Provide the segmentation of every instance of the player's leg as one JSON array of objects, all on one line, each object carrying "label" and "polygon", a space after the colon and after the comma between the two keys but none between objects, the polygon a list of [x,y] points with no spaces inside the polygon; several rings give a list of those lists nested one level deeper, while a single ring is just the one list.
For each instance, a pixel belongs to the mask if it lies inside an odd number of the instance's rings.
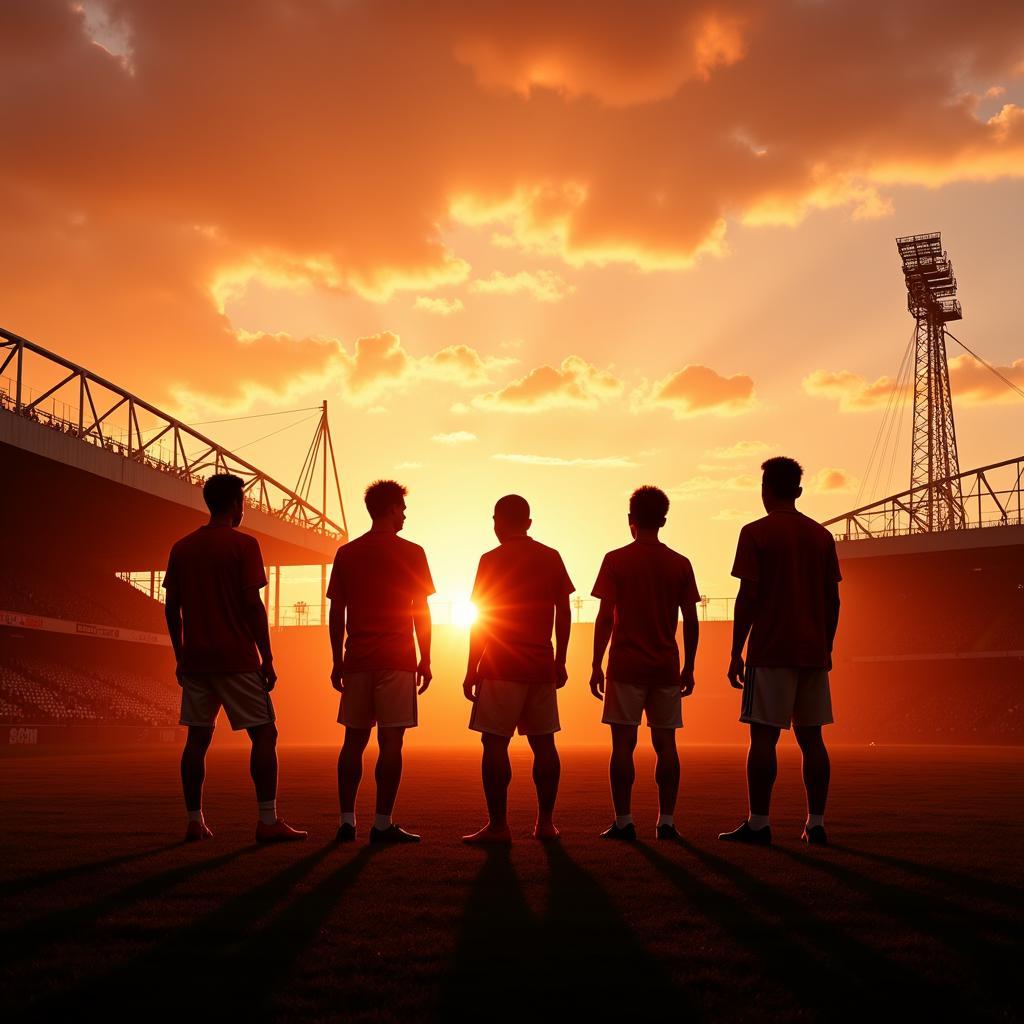
[{"label": "player's leg", "polygon": [[750,744],[746,763],[750,823],[753,828],[764,827],[769,816],[771,797],[777,774],[777,745],[780,734],[779,727],[758,723],[750,723]]},{"label": "player's leg", "polygon": [[482,779],[488,814],[488,830],[497,833],[508,832],[507,805],[507,796],[512,774],[509,752],[510,737],[495,733],[485,732],[481,734],[482,746],[482,759],[481,763]]},{"label": "player's leg", "polygon": [[251,740],[250,771],[256,790],[259,816],[256,833],[256,841],[262,843],[275,843],[307,839],[308,832],[293,828],[277,815],[277,796],[278,768],[277,747],[278,731],[275,723],[271,721],[246,729]]},{"label": "player's leg", "polygon": [[336,838],[336,842],[350,842],[356,839],[355,801],[363,773],[363,755],[375,724],[373,691],[374,687],[373,674],[368,672],[350,672],[343,675],[343,691],[340,696],[338,722],[346,728],[337,763],[337,776],[340,818]]},{"label": "player's leg", "polygon": [[351,815],[350,825],[355,826],[354,814],[356,797],[363,773],[363,755],[370,738],[371,728],[359,728],[347,726],[338,759],[337,772],[339,807],[342,823],[348,821]]},{"label": "player's leg", "polygon": [[631,797],[635,776],[634,753],[637,741],[638,725],[610,724],[612,740],[612,750],[609,767],[610,785],[615,817],[615,822],[603,835],[609,838],[635,838],[635,830],[631,810]]},{"label": "player's leg", "polygon": [[534,754],[533,776],[538,802],[538,815],[534,834],[538,839],[556,838],[559,832],[553,821],[553,815],[560,778],[560,761],[556,746],[554,732],[545,734],[528,735],[528,741]]},{"label": "player's leg", "polygon": [[202,811],[202,799],[205,776],[205,758],[214,734],[214,727],[189,725],[182,754],[180,767],[183,792],[188,820],[187,840],[211,838],[213,833],[206,827]]},{"label": "player's leg", "polygon": [[633,840],[636,835],[631,812],[631,796],[635,773],[633,754],[637,740],[637,731],[641,721],[647,694],[647,687],[625,683],[609,678],[606,682],[604,706],[602,720],[611,729],[612,749],[609,770],[612,798],[615,811],[615,822],[601,834],[602,838]]},{"label": "player's leg", "polygon": [[824,843],[824,815],[827,801],[830,778],[830,759],[823,739],[821,726],[794,726],[795,736],[802,753],[802,770],[807,799],[808,818],[805,824],[804,837],[809,842]]},{"label": "player's leg", "polygon": [[777,744],[782,728],[790,728],[798,684],[798,670],[789,668],[761,667],[754,668],[748,665],[743,691],[740,721],[749,725],[750,741],[746,765],[749,811],[748,817],[736,830],[718,835],[721,840],[767,845],[771,843],[769,811],[772,791],[777,774]]},{"label": "player's leg", "polygon": [[377,794],[375,819],[370,834],[370,842],[418,842],[420,837],[401,828],[393,823],[392,816],[401,780],[403,767],[403,748],[406,726],[378,726],[377,735],[379,748],[375,772]]},{"label": "player's leg", "polygon": [[251,741],[250,762],[250,774],[255,786],[257,799],[260,804],[276,800],[278,776],[278,761],[276,748],[278,733],[275,723],[271,722],[247,729]]},{"label": "player's leg", "polygon": [[379,750],[375,771],[376,791],[376,815],[391,818],[402,776],[405,727],[378,727],[377,733]]},{"label": "player's leg", "polygon": [[822,734],[822,726],[832,723],[833,719],[828,672],[824,669],[804,669],[800,673],[793,715],[794,732],[802,753],[803,778],[807,797],[808,814],[802,838],[812,845],[825,845],[827,841],[824,825],[824,816],[830,780],[830,762]]},{"label": "player's leg", "polygon": [[655,777],[659,795],[659,817],[657,826],[660,831],[665,825],[674,830],[674,813],[678,795],[680,779],[680,767],[676,739],[676,730],[672,728],[655,728],[651,727],[651,739],[656,755],[656,766]]}]

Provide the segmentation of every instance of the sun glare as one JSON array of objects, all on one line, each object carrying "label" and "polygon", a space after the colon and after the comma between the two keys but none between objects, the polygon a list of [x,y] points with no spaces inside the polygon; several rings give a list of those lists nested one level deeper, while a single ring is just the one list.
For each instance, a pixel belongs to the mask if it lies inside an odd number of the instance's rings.
[{"label": "sun glare", "polygon": [[466,627],[471,626],[477,619],[478,615],[478,611],[473,602],[467,599],[460,599],[453,602],[452,613],[452,621],[454,625]]}]

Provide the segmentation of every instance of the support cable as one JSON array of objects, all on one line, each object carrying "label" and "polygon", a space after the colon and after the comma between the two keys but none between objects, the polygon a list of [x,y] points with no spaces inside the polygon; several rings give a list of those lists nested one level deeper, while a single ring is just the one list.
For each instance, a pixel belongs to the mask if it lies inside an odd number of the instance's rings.
[{"label": "support cable", "polygon": [[988,369],[999,379],[1022,398],[1024,398],[1024,390],[1004,375],[996,368],[975,352],[946,329],[945,334],[971,355],[977,361],[983,365]]}]

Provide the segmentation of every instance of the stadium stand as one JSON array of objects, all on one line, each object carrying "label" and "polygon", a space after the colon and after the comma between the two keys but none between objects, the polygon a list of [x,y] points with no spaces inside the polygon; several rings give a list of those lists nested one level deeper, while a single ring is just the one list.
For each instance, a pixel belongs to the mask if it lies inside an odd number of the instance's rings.
[{"label": "stadium stand", "polygon": [[21,724],[108,722],[153,726],[171,725],[177,723],[179,694],[175,684],[100,666],[86,671],[39,654],[32,657],[11,658],[0,669],[0,717],[6,722]]}]

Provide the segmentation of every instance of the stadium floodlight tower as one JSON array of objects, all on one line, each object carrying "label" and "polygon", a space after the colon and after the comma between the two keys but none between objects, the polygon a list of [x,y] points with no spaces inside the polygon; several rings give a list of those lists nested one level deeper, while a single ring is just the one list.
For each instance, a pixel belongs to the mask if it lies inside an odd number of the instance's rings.
[{"label": "stadium floodlight tower", "polygon": [[965,520],[959,476],[959,463],[945,341],[945,324],[963,317],[952,265],[942,246],[940,232],[897,238],[897,245],[902,261],[908,296],[908,310],[916,318],[912,453],[910,493],[908,497],[911,529],[926,532],[963,528]]}]

